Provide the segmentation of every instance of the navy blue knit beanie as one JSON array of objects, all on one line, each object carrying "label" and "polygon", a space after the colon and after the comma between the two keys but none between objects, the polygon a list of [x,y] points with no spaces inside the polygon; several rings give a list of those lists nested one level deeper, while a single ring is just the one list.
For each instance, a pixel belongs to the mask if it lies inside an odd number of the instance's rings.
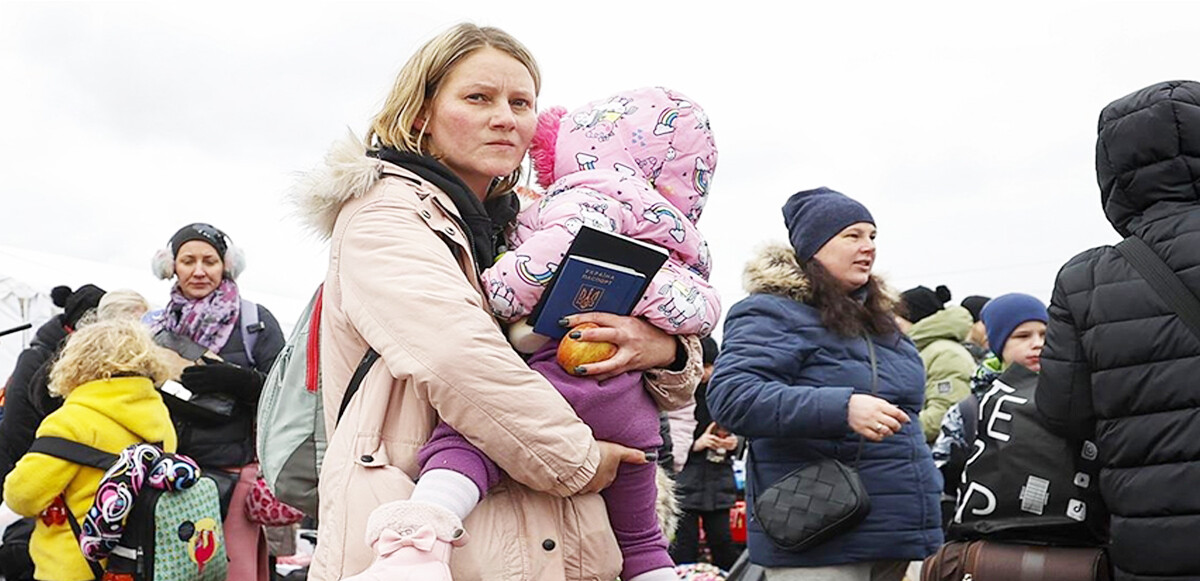
[{"label": "navy blue knit beanie", "polygon": [[789,198],[782,209],[791,244],[800,262],[806,262],[828,241],[848,226],[862,222],[866,222],[874,225],[874,220],[869,211],[860,203],[836,191],[823,187],[799,192]]},{"label": "navy blue knit beanie", "polygon": [[1009,336],[1018,326],[1027,321],[1049,322],[1046,306],[1038,299],[1030,295],[1019,293],[1009,293],[995,298],[987,302],[981,310],[981,319],[984,323],[991,351],[999,357],[1003,357],[1003,348]]}]

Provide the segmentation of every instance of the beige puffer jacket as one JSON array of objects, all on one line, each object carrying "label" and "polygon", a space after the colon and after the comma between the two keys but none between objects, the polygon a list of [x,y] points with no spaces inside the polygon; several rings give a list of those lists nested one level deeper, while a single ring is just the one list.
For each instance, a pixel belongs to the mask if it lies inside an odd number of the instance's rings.
[{"label": "beige puffer jacket", "polygon": [[[361,572],[373,558],[363,536],[368,514],[381,503],[409,497],[418,471],[417,454],[441,416],[497,463],[507,474],[465,521],[470,543],[454,550],[451,566],[455,580],[614,580],[622,562],[599,495],[570,496],[592,478],[600,455],[590,432],[554,388],[515,355],[489,311],[475,272],[470,247],[456,220],[456,209],[449,196],[410,171],[365,155],[363,144],[352,138],[336,145],[322,168],[307,177],[296,192],[303,213],[315,230],[332,239],[321,326],[322,378],[329,443],[321,473],[319,538],[309,578],[328,581]],[[700,376],[699,341],[688,337],[689,364],[683,372],[649,374],[648,388],[665,409],[685,404]],[[335,430],[333,426],[346,385],[369,344],[381,354]]]}]

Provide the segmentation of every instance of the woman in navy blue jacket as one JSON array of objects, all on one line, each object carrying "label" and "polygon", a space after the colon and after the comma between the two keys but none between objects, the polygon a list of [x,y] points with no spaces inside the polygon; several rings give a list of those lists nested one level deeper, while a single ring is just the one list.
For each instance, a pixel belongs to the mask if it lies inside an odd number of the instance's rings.
[{"label": "woman in navy blue jacket", "polygon": [[[828,456],[854,467],[860,439],[865,440],[856,466],[872,503],[866,520],[838,536],[800,553],[774,546],[751,514],[748,541],[751,561],[766,568],[768,580],[902,580],[907,563],[933,553],[943,541],[938,500],[942,484],[917,420],[924,398],[924,369],[914,344],[894,326],[892,299],[885,293],[883,283],[871,273],[875,255],[875,222],[863,205],[835,191],[823,188],[795,193],[782,208],[792,247],[770,247],[746,267],[745,279],[750,295],[731,308],[726,320],[723,345],[709,389],[708,404],[716,422],[750,439],[747,502],[752,507],[756,495],[796,468]],[[867,343],[872,343],[876,361],[874,373]],[[876,393],[872,396],[873,372],[878,378]]]}]

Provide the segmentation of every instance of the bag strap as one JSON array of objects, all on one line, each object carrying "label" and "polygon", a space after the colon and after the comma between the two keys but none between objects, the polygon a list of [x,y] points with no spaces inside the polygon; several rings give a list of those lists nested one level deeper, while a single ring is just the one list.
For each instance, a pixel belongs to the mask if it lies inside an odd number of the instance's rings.
[{"label": "bag strap", "polygon": [[318,393],[320,385],[320,323],[323,306],[323,282],[317,289],[310,303],[308,326],[308,333],[306,349],[306,375],[305,382],[306,390],[310,393]]},{"label": "bag strap", "polygon": [[250,367],[256,367],[256,362],[253,353],[256,344],[258,333],[263,330],[264,326],[260,324],[259,319],[258,306],[254,303],[244,298],[240,298],[240,308],[241,316],[243,347],[249,363]]},{"label": "bag strap", "polygon": [[958,404],[963,428],[964,442],[973,443],[977,434],[980,404],[978,396],[974,394],[970,394]]},{"label": "bag strap", "polygon": [[[107,471],[119,458],[118,456],[68,439],[52,436],[43,436],[35,439],[31,445],[29,451],[45,454],[75,463],[92,467]],[[63,506],[68,522],[77,541],[81,538],[82,530],[70,507],[64,494],[59,493],[58,499]],[[96,581],[101,581],[104,571],[100,564],[85,558],[94,575]]]},{"label": "bag strap", "polygon": [[[81,539],[82,535],[81,527],[67,503],[65,494],[60,494],[58,498],[64,507],[64,512],[77,542]],[[104,570],[98,562],[85,558],[86,561],[94,574],[95,581],[102,581],[104,574]]]},{"label": "bag strap", "polygon": [[1126,238],[1115,247],[1188,327],[1196,337],[1200,339],[1200,300],[1182,281],[1154,250],[1147,245],[1140,237],[1134,235]]},{"label": "bag strap", "polygon": [[[878,387],[878,369],[876,353],[874,344],[869,336],[864,336],[868,349],[868,353],[871,369],[871,395],[877,397]],[[860,434],[854,466],[856,470],[864,447],[865,438]]]},{"label": "bag strap", "polygon": [[367,373],[368,373],[373,365],[379,359],[380,354],[372,348],[369,347],[357,367],[351,379],[340,405],[337,417],[336,422],[340,422],[341,417],[343,416],[353,396],[358,390]]},{"label": "bag strap", "polygon": [[75,463],[100,469],[106,471],[116,463],[119,458],[118,456],[93,447],[60,437],[50,436],[44,436],[35,438],[30,447],[29,452],[37,452],[69,461]]}]

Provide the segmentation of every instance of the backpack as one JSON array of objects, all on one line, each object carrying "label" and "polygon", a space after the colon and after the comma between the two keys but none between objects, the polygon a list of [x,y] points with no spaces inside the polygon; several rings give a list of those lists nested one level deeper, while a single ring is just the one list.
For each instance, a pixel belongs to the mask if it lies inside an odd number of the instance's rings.
[{"label": "backpack", "polygon": [[[327,445],[320,380],[319,343],[323,285],[317,290],[297,322],[285,345],[278,355],[263,385],[258,407],[256,447],[262,475],[272,493],[281,501],[315,518],[319,505],[317,493],[318,477]],[[357,368],[344,395],[337,417],[341,417],[365,376],[380,355],[369,347]]]},{"label": "backpack", "polygon": [[[978,421],[972,448],[963,473],[957,507],[947,535],[953,539],[983,539],[1070,546],[1095,546],[1103,543],[1106,536],[1107,513],[1098,492],[1099,463],[1095,445],[1089,442],[1072,443],[1048,430],[1036,408],[1037,374],[1020,365],[1013,365],[996,380],[989,391],[979,398]],[[964,425],[971,423],[964,417]]]},{"label": "backpack", "polygon": [[[211,478],[202,475],[194,462],[184,456],[165,453],[153,444],[137,444],[129,447],[119,456],[70,440],[54,437],[38,437],[29,450],[105,471],[92,506],[82,527],[68,508],[66,516],[97,581],[106,578],[126,578],[135,581],[224,581],[229,571],[217,485]],[[118,514],[132,501],[122,520]],[[106,557],[108,568],[102,568],[99,561]]]}]

